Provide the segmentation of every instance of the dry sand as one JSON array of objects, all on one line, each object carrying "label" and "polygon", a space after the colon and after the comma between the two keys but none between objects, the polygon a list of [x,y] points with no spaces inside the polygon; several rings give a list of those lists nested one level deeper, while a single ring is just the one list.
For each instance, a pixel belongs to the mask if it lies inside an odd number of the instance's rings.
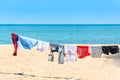
[{"label": "dry sand", "polygon": [[64,64],[58,64],[58,55],[59,54],[55,53],[55,61],[53,62],[49,62],[48,59],[48,50],[47,50],[43,52],[42,53],[36,50],[36,48],[35,46],[32,50],[28,50],[18,49],[18,54],[17,56],[13,56],[12,54],[14,50],[12,44],[8,45],[0,45],[0,80],[120,80],[120,53],[112,55],[107,56],[107,55],[102,54],[102,58],[91,58],[90,56],[83,59],[78,59],[77,62],[66,62],[66,59]]}]

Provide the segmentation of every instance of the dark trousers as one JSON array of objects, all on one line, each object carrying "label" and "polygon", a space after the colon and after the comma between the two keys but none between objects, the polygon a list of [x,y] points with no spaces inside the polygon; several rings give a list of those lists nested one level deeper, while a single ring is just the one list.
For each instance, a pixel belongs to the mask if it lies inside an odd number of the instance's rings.
[{"label": "dark trousers", "polygon": [[118,46],[102,46],[102,50],[104,54],[109,55],[109,53],[114,54],[119,52],[119,50]]}]

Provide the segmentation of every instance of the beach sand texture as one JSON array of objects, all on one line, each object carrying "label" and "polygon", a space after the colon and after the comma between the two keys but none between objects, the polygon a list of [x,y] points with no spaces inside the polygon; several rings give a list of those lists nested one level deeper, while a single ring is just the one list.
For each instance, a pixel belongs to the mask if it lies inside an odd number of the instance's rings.
[{"label": "beach sand texture", "polygon": [[49,50],[43,51],[45,52],[40,52],[36,50],[36,48],[35,46],[32,50],[18,49],[18,54],[17,56],[13,56],[12,54],[14,50],[12,44],[0,45],[0,80],[120,80],[120,53],[112,55],[107,56],[107,55],[102,54],[102,58],[96,58],[86,57],[83,59],[77,59],[77,62],[66,62],[66,58],[64,64],[58,64],[58,53],[53,53],[55,54],[55,58],[54,62],[52,62],[48,61],[48,54]]}]

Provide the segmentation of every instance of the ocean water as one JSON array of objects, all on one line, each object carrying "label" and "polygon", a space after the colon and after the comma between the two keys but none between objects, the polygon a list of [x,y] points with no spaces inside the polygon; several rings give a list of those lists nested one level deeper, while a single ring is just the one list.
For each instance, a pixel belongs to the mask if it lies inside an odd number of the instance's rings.
[{"label": "ocean water", "polygon": [[11,44],[12,42],[11,38],[11,34],[12,32],[28,37],[40,40],[54,43],[63,44],[120,44],[120,26],[118,23],[117,25],[113,24],[1,24],[0,27],[0,44]]}]

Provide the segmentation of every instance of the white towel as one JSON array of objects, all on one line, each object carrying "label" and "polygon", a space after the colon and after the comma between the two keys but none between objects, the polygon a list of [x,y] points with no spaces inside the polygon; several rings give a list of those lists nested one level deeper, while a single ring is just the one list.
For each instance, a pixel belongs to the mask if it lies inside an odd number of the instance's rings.
[{"label": "white towel", "polygon": [[39,39],[38,43],[37,48],[38,51],[42,52],[49,47],[49,43],[48,42],[40,41]]}]

